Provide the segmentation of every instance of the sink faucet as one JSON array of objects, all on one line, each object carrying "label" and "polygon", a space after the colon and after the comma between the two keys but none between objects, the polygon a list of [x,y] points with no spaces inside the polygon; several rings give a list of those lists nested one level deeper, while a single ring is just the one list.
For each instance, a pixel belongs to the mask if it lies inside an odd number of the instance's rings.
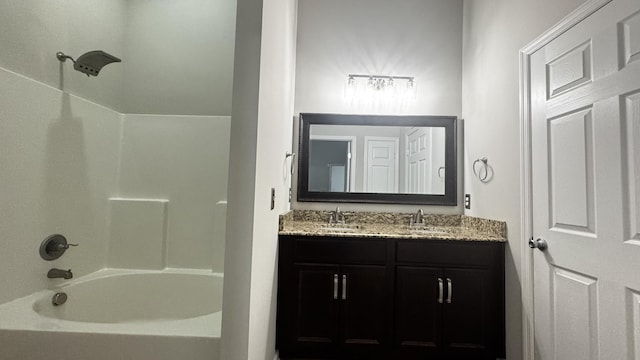
[{"label": "sink faucet", "polygon": [[57,268],[53,268],[49,270],[47,274],[47,278],[60,278],[69,279],[73,278],[73,275],[71,269],[67,270],[55,269]]},{"label": "sink faucet", "polygon": [[344,214],[340,209],[337,205],[335,211],[331,212],[331,214],[329,220],[329,224],[344,224],[346,223],[345,219]]},{"label": "sink faucet", "polygon": [[424,224],[424,213],[422,209],[419,209],[413,217],[411,218],[410,225],[420,225]]}]

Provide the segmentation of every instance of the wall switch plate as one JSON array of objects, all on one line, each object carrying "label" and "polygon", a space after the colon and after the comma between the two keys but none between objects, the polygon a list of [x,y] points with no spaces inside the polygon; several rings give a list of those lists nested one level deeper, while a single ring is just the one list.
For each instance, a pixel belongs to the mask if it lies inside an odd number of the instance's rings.
[{"label": "wall switch plate", "polygon": [[465,209],[470,209],[471,207],[471,195],[469,194],[465,194],[464,201],[464,202]]},{"label": "wall switch plate", "polygon": [[275,206],[275,188],[271,188],[271,200],[270,209],[273,210],[274,210]]}]

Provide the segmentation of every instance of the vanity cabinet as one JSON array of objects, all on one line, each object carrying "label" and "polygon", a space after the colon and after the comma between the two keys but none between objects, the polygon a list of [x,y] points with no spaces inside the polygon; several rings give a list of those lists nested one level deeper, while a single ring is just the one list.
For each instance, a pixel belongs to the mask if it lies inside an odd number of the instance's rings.
[{"label": "vanity cabinet", "polygon": [[367,240],[355,239],[345,242],[341,240],[322,238],[286,238],[281,238],[278,294],[278,327],[277,338],[281,358],[316,358],[331,359],[348,357],[374,359],[385,359],[390,336],[388,323],[392,305],[389,286],[391,274],[387,266],[387,245],[385,241],[375,240],[367,247]]},{"label": "vanity cabinet", "polygon": [[392,359],[494,359],[504,357],[504,328],[503,245],[498,243],[455,241],[431,241],[397,240],[395,269],[395,330]]},{"label": "vanity cabinet", "polygon": [[277,331],[277,345],[282,359],[475,359],[504,358],[504,244],[500,242],[482,242],[446,240],[306,236],[280,235]]}]

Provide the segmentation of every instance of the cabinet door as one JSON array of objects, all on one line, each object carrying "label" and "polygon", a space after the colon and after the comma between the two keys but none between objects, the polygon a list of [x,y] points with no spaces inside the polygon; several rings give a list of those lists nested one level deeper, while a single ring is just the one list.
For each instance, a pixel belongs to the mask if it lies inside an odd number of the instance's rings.
[{"label": "cabinet door", "polygon": [[333,357],[337,354],[338,342],[338,333],[337,329],[339,296],[339,266],[331,264],[295,264],[293,268],[295,276],[295,283],[283,285],[290,287],[287,292],[291,298],[292,309],[286,309],[288,314],[287,328],[284,332],[282,348],[287,356]]},{"label": "cabinet door", "polygon": [[377,359],[387,359],[386,349],[390,332],[387,322],[387,315],[392,302],[387,285],[387,266],[369,265],[342,265],[340,306],[341,318],[341,340],[343,357],[348,358]]},{"label": "cabinet door", "polygon": [[[406,266],[396,266],[395,289],[395,333],[393,351],[395,359],[429,359],[438,357],[442,320],[442,306],[440,299],[444,300],[444,285],[443,272],[441,268],[437,268]],[[442,293],[439,281],[442,281]]]},{"label": "cabinet door", "polygon": [[496,324],[500,317],[497,311],[499,300],[496,289],[495,282],[489,269],[445,268],[445,293],[443,325],[443,350],[446,355],[445,358],[460,359],[495,359],[497,354],[494,340],[499,334]]}]

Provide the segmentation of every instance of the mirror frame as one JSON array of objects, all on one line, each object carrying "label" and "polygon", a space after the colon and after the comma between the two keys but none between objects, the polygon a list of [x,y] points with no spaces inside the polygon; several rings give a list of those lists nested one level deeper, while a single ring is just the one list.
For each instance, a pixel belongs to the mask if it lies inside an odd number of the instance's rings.
[{"label": "mirror frame", "polygon": [[[457,206],[457,116],[411,116],[389,115],[352,115],[309,113],[301,113],[299,117],[299,144],[298,165],[297,202],[325,202],[411,204]],[[310,133],[311,125],[348,125],[422,127],[445,127],[445,194],[377,193],[349,192],[331,192],[309,191],[309,157]]]}]

